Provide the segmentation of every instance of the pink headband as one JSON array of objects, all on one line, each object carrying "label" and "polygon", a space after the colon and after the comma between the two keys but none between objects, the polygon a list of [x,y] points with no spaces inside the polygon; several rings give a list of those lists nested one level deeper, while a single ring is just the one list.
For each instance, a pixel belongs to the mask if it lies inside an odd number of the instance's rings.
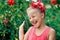
[{"label": "pink headband", "polygon": [[31,1],[33,2],[29,5],[33,8],[37,8],[40,9],[40,12],[45,12],[45,7],[42,2],[39,1],[41,0],[38,0],[37,4],[36,2],[35,4],[33,0]]}]

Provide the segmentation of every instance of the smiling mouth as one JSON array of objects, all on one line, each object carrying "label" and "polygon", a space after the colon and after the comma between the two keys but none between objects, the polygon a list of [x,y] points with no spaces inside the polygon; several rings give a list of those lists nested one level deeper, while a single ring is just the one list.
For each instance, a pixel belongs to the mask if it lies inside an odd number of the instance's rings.
[{"label": "smiling mouth", "polygon": [[37,21],[31,23],[34,25],[38,24],[37,23]]}]

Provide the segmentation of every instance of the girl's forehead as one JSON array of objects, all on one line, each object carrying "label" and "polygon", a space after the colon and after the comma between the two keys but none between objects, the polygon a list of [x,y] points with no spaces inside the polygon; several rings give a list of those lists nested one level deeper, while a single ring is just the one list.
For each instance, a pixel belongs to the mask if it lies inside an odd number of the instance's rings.
[{"label": "girl's forehead", "polygon": [[28,10],[28,15],[31,14],[35,14],[40,13],[39,10],[35,9],[30,9],[32,10]]},{"label": "girl's forehead", "polygon": [[36,11],[32,11],[32,10],[28,12],[28,16],[35,15],[37,15],[37,12]]}]

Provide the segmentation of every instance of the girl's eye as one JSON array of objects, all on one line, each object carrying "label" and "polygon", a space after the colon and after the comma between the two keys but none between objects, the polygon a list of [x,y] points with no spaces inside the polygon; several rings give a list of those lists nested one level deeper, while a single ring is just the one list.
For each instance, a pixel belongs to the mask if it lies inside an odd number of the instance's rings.
[{"label": "girl's eye", "polygon": [[35,16],[32,16],[33,19]]},{"label": "girl's eye", "polygon": [[29,19],[31,19],[30,17]]},{"label": "girl's eye", "polygon": [[30,17],[29,19],[31,19]]},{"label": "girl's eye", "polygon": [[36,17],[34,16],[30,17],[28,18],[30,19]]}]

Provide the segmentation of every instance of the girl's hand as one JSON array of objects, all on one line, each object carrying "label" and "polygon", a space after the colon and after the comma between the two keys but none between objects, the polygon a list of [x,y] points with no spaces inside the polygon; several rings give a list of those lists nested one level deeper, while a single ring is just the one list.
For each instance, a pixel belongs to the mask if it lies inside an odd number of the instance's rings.
[{"label": "girl's hand", "polygon": [[24,20],[23,22],[20,26],[19,28],[22,28],[20,27],[24,28],[25,22]]}]

